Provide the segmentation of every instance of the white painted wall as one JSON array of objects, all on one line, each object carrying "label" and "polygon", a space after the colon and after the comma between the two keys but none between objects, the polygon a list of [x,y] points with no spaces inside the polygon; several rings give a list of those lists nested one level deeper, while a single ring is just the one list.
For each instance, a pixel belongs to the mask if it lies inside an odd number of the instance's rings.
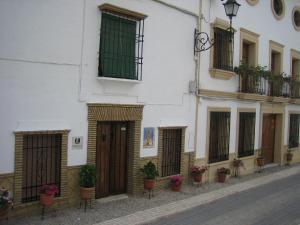
[{"label": "white painted wall", "polygon": [[[0,5],[0,24],[1,28],[0,43],[0,99],[2,106],[0,110],[0,144],[0,174],[14,172],[14,133],[15,129],[29,130],[36,129],[37,125],[51,129],[57,128],[57,121],[61,122],[60,129],[70,129],[68,148],[68,165],[78,165],[86,163],[87,135],[87,103],[106,103],[145,104],[142,127],[156,127],[156,138],[155,149],[143,149],[141,144],[140,157],[157,155],[157,127],[162,126],[188,126],[185,150],[192,151],[194,147],[195,96],[188,94],[188,81],[194,79],[193,33],[196,26],[197,18],[153,1],[144,0],[29,0],[25,2],[20,0],[1,0]],[[109,3],[148,15],[145,21],[145,31],[143,77],[142,83],[134,84],[126,82],[105,82],[97,79],[98,58],[101,16],[98,6],[104,3]],[[71,139],[75,136],[83,136],[83,149],[73,149]],[[186,8],[191,9],[198,0],[189,0]],[[171,2],[182,7],[184,1]]]}]

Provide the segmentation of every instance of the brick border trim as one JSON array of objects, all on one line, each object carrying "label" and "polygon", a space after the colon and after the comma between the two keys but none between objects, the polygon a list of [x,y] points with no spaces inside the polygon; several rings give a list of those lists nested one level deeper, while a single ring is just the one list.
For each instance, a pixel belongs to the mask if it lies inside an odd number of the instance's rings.
[{"label": "brick border trim", "polygon": [[87,163],[94,165],[96,164],[96,144],[97,122],[100,121],[128,121],[129,125],[128,140],[129,140],[128,147],[128,165],[127,169],[128,174],[127,181],[127,192],[133,194],[138,192],[139,188],[139,179],[138,175],[139,167],[139,162],[141,131],[141,122],[143,115],[143,105],[133,105],[111,104],[88,104],[88,136],[87,159]]}]

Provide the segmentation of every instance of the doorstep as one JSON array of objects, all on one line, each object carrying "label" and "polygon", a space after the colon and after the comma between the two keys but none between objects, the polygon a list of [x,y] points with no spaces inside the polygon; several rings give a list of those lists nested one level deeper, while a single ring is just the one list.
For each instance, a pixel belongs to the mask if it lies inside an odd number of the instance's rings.
[{"label": "doorstep", "polygon": [[128,199],[128,195],[124,194],[119,194],[121,195],[113,195],[106,197],[98,199],[96,199],[96,202],[99,203],[106,203],[116,201],[127,199]]}]

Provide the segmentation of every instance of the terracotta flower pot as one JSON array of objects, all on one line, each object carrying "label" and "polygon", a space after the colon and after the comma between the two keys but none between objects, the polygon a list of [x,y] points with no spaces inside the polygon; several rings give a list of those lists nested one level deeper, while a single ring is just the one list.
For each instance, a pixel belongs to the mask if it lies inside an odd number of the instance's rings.
[{"label": "terracotta flower pot", "polygon": [[95,190],[95,187],[88,188],[82,187],[80,187],[80,195],[81,199],[91,199],[92,194]]},{"label": "terracotta flower pot", "polygon": [[181,185],[171,185],[171,187],[172,191],[176,192],[180,192],[181,188]]},{"label": "terracotta flower pot", "polygon": [[41,204],[46,205],[44,206],[49,206],[53,204],[54,200],[54,195],[40,194],[40,200]]},{"label": "terracotta flower pot", "polygon": [[286,158],[287,156],[287,160],[288,162],[292,161],[293,155],[292,153],[287,153]]},{"label": "terracotta flower pot", "polygon": [[7,204],[6,206],[0,209],[0,220],[3,219],[7,218],[9,210],[10,204]]},{"label": "terracotta flower pot", "polygon": [[226,173],[218,173],[218,182],[223,183],[225,182],[227,175]]},{"label": "terracotta flower pot", "polygon": [[154,188],[155,184],[155,179],[144,179],[144,189],[148,190],[152,190]]},{"label": "terracotta flower pot", "polygon": [[194,182],[199,182],[197,183],[202,182],[202,177],[203,173],[197,173],[199,174],[194,174],[193,176]]},{"label": "terracotta flower pot", "polygon": [[264,166],[264,161],[265,163],[264,158],[257,158],[257,166],[262,167]]}]

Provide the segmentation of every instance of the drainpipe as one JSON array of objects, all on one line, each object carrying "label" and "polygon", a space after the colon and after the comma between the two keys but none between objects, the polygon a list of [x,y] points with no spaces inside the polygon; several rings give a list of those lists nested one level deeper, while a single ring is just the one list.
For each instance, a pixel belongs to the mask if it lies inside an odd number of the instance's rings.
[{"label": "drainpipe", "polygon": [[[194,139],[194,160],[196,157],[197,148],[198,140],[198,112],[200,96],[199,94],[200,84],[200,52],[196,52],[194,57],[195,61],[195,79],[196,85],[195,102],[196,100],[195,107],[195,129],[194,134],[195,132]],[[201,31],[202,11],[202,0],[199,0],[199,14],[197,22],[197,28],[200,33]]]}]

